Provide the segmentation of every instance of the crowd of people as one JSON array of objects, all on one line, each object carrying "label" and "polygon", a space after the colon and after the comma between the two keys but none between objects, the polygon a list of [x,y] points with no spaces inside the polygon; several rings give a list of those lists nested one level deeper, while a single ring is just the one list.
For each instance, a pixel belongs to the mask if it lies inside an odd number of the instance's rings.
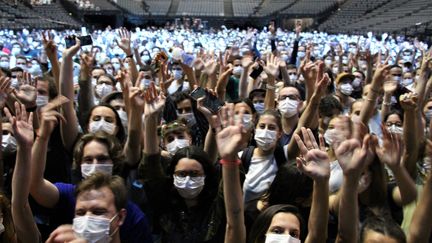
[{"label": "crowd of people", "polygon": [[[58,31],[0,30],[0,99],[2,136],[0,192],[0,242],[141,242],[225,242],[229,243],[326,242],[430,242],[432,199],[432,122],[432,52],[427,44],[416,39],[390,35],[333,35],[315,32],[303,32],[299,22],[291,32],[271,25],[260,30],[251,28],[244,30],[225,28],[194,31],[188,28],[105,29],[87,33],[87,29]],[[84,40],[91,34],[93,44]]]}]

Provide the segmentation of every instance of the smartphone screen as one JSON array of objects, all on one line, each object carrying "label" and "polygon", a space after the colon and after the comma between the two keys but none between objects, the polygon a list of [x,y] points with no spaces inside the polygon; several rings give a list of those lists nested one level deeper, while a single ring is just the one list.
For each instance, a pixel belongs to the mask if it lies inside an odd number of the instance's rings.
[{"label": "smartphone screen", "polygon": [[217,113],[219,110],[224,104],[224,102],[220,101],[217,97],[208,92],[204,89],[200,87],[198,87],[190,93],[191,97],[196,100],[202,97],[205,97],[203,104],[203,106],[204,106],[209,109],[212,113]]},{"label": "smartphone screen", "polygon": [[252,71],[250,75],[251,78],[256,79],[263,71],[263,67],[260,65]]},{"label": "smartphone screen", "polygon": [[79,37],[79,38],[81,42],[81,46],[83,46],[92,45],[93,43],[92,39],[90,35],[85,35],[87,36],[83,36]]},{"label": "smartphone screen", "polygon": [[195,100],[197,100],[202,97],[206,95],[206,93],[205,89],[204,89],[200,87],[197,88],[190,93],[190,96]]},{"label": "smartphone screen", "polygon": [[66,48],[69,48],[75,45],[76,43],[75,37],[73,36],[68,36],[66,37],[65,38],[65,42]]}]

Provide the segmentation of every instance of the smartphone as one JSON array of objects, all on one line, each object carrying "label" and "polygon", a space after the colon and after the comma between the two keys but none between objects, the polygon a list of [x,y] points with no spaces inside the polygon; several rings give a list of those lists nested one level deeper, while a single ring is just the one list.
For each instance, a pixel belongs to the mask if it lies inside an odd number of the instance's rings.
[{"label": "smartphone", "polygon": [[213,114],[217,113],[224,104],[224,102],[219,100],[217,97],[212,94],[208,92],[204,89],[200,87],[198,87],[190,93],[191,97],[196,100],[202,97],[205,97],[203,105],[204,106],[209,109]]},{"label": "smartphone", "polygon": [[263,72],[263,67],[262,65],[258,65],[258,67],[254,68],[255,69],[251,72],[250,77],[254,79],[257,79],[259,75]]},{"label": "smartphone", "polygon": [[[92,39],[90,35],[85,35],[87,36],[81,36],[77,38],[79,38],[81,42],[81,46],[83,46],[92,45],[93,43]],[[76,44],[75,36],[68,36],[64,38],[66,39],[65,40],[66,48],[69,48]]]}]

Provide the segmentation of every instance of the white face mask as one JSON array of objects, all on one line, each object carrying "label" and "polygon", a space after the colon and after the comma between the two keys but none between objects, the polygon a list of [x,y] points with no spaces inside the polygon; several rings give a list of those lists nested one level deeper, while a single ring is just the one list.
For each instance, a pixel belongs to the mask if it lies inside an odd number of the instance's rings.
[{"label": "white face mask", "polygon": [[332,68],[332,72],[335,74],[338,74],[339,72],[339,68]]},{"label": "white face mask", "polygon": [[237,66],[233,68],[233,74],[235,75],[239,75],[237,76],[241,75],[242,71],[243,73],[243,67],[239,66]]},{"label": "white face mask", "polygon": [[96,85],[96,89],[95,90],[97,95],[101,98],[107,95],[112,92],[114,88],[113,87],[113,86],[105,84],[105,83],[101,84]]},{"label": "white face mask", "polygon": [[149,79],[142,79],[140,84],[140,88],[143,89],[148,88],[150,86],[151,80]]},{"label": "white face mask", "polygon": [[2,151],[5,153],[15,153],[17,149],[17,144],[16,139],[10,134],[6,134],[8,135],[2,135]]},{"label": "white face mask", "polygon": [[21,53],[21,49],[19,48],[14,48],[16,47],[12,48],[11,53],[11,54],[15,56]]},{"label": "white face mask", "polygon": [[412,84],[413,83],[413,79],[403,79],[401,84],[404,86],[408,86]]},{"label": "white face mask", "polygon": [[127,128],[128,122],[128,118],[127,114],[124,110],[118,109],[120,110],[116,110],[121,120],[123,127]]},{"label": "white face mask", "polygon": [[181,70],[175,70],[173,71],[174,79],[176,80],[180,80],[183,76],[183,71]]},{"label": "white face mask", "polygon": [[298,114],[298,109],[299,101],[295,100],[292,100],[288,98],[287,98],[284,100],[280,101],[278,105],[278,109],[285,118],[290,118]]},{"label": "white face mask", "polygon": [[120,63],[112,63],[113,66],[115,70],[119,70],[121,66]]},{"label": "white face mask", "polygon": [[298,76],[295,74],[291,74],[293,75],[289,75],[290,82],[293,83],[297,81],[298,80]]},{"label": "white face mask", "polygon": [[263,102],[258,102],[260,103],[256,103],[255,102],[254,107],[257,113],[261,115],[261,113],[262,115],[265,109],[265,106]]},{"label": "white face mask", "polygon": [[10,65],[9,61],[1,61],[0,63],[0,67],[4,68],[9,69]]},{"label": "white face mask", "polygon": [[393,80],[399,83],[400,83],[401,79],[402,80],[401,76],[393,76]]},{"label": "white face mask", "polygon": [[352,94],[353,88],[351,84],[347,83],[346,84],[342,84],[340,87],[340,89],[341,93],[348,96]]},{"label": "white face mask", "polygon": [[[254,125],[253,121],[252,120],[252,115],[248,114],[243,114],[242,123],[243,127],[247,130],[250,130]],[[237,124],[237,123],[239,119],[239,115],[234,115],[234,120],[236,124]]]},{"label": "white face mask", "polygon": [[305,52],[301,51],[302,52],[298,52],[297,55],[299,58],[304,58],[305,56]]},{"label": "white face mask", "polygon": [[187,139],[174,139],[174,140],[166,145],[166,148],[168,152],[172,155],[173,155],[180,149],[185,147],[190,146],[190,141]]},{"label": "white face mask", "polygon": [[22,71],[27,71],[27,66],[23,64],[17,64],[16,67],[18,67],[22,69],[24,70]]},{"label": "white face mask", "polygon": [[180,195],[181,196],[186,199],[192,199],[197,197],[200,193],[204,187],[205,183],[205,176],[191,177],[190,176],[182,177],[174,175],[174,185]]},{"label": "white face mask", "polygon": [[86,239],[90,243],[106,243],[110,242],[110,225],[112,221],[117,215],[110,220],[101,217],[85,216],[75,217],[73,220],[73,224],[72,229],[73,227],[74,232],[78,237]]},{"label": "white face mask", "polygon": [[330,59],[325,59],[324,62],[326,66],[331,66],[332,62],[332,60]]},{"label": "white face mask", "polygon": [[258,147],[262,149],[263,151],[267,151],[273,148],[276,144],[277,139],[277,135],[276,131],[272,131],[267,129],[256,129],[254,138],[256,142]]},{"label": "white face mask", "polygon": [[195,125],[196,124],[196,120],[194,115],[191,111],[190,113],[178,114],[177,113],[178,119],[183,119],[187,121],[188,128],[189,127],[191,127]]},{"label": "white face mask", "polygon": [[335,129],[327,129],[325,133],[324,134],[324,138],[326,143],[330,146],[335,142],[337,133]]},{"label": "white face mask", "polygon": [[96,86],[97,82],[97,79],[95,78],[91,78],[91,82],[93,87]]},{"label": "white face mask", "polygon": [[37,95],[36,102],[37,107],[41,107],[45,106],[48,102],[49,101],[49,97],[45,95]]},{"label": "white face mask", "polygon": [[425,112],[425,116],[427,121],[431,121],[432,115],[432,110],[428,110]]},{"label": "white face mask", "polygon": [[355,78],[352,83],[352,86],[357,88],[360,87],[362,80],[359,78]]},{"label": "white face mask", "polygon": [[391,126],[387,128],[390,133],[399,134],[403,134],[403,127],[396,126],[394,123],[392,126],[391,124]]},{"label": "white face mask", "polygon": [[18,79],[16,78],[12,78],[11,81],[11,87],[16,88],[14,89],[18,89],[19,85]]},{"label": "white face mask", "polygon": [[102,118],[101,120],[97,121],[91,121],[89,125],[89,131],[92,133],[94,133],[98,131],[103,131],[111,135],[113,135],[115,131],[116,126],[112,123],[110,123],[106,121]]},{"label": "white face mask", "polygon": [[298,243],[302,242],[300,240],[295,238],[288,234],[266,234],[266,238],[265,243]]},{"label": "white face mask", "polygon": [[100,172],[104,174],[111,175],[112,175],[113,165],[114,164],[81,164],[81,174],[84,179],[96,172]]}]

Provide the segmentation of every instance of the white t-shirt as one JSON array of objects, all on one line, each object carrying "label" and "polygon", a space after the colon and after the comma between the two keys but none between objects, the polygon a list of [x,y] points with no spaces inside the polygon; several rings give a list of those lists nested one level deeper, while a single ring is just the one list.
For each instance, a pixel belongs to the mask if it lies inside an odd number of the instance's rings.
[{"label": "white t-shirt", "polygon": [[182,84],[177,83],[177,81],[173,81],[170,85],[167,90],[170,95],[174,93],[178,90],[181,85],[183,85],[181,91],[189,91],[190,89],[190,87],[189,82],[183,81]]}]

